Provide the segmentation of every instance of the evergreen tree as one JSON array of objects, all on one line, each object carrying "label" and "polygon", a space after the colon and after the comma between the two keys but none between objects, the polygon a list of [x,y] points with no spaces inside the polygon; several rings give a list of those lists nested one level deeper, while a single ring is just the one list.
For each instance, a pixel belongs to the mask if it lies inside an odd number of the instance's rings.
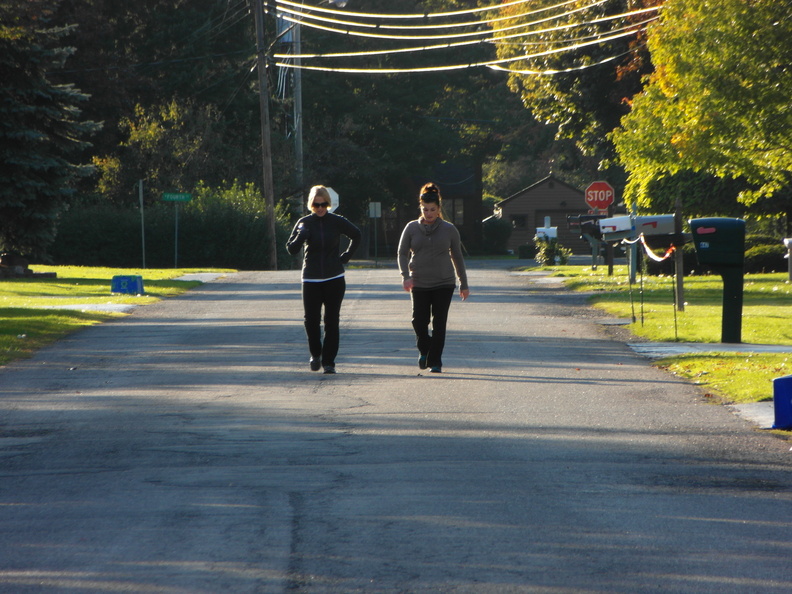
[{"label": "evergreen tree", "polygon": [[72,27],[51,27],[48,20],[56,7],[55,2],[45,0],[20,3],[14,0],[0,0],[0,135],[0,249],[42,258],[54,237],[58,215],[68,204],[75,180],[89,171],[89,167],[75,163],[88,145],[84,138],[99,127],[95,122],[81,120],[81,111],[76,107],[88,98],[71,84],[52,84],[50,74],[62,67],[72,50],[62,45],[63,38],[71,32]]}]

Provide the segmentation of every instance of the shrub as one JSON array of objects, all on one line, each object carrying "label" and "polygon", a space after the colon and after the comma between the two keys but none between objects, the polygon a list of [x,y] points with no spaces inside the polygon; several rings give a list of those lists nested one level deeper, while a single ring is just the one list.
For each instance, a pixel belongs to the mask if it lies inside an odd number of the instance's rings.
[{"label": "shrub", "polygon": [[512,232],[512,225],[506,220],[492,216],[486,219],[482,225],[482,246],[485,253],[498,254],[505,254],[507,251],[508,241]]},{"label": "shrub", "polygon": [[537,251],[537,246],[533,244],[523,244],[518,247],[518,258],[523,259],[531,259],[536,257]]},{"label": "shrub", "polygon": [[556,264],[564,265],[568,263],[572,253],[570,249],[559,244],[557,238],[543,238],[535,237],[534,239],[537,250],[535,259],[538,264],[544,266]]},{"label": "shrub", "polygon": [[[173,267],[176,263],[181,268],[213,267],[252,270],[267,269],[269,262],[269,228],[259,196],[252,185],[242,187],[235,183],[224,189],[214,189],[199,185],[192,201],[175,206],[171,203],[155,203],[144,210],[146,266],[154,268]],[[60,219],[57,238],[51,249],[53,261],[57,264],[67,264],[134,268],[142,265],[141,218],[138,208],[84,203],[76,205]],[[279,268],[291,267],[292,260],[283,247],[290,231],[285,216],[280,215],[276,223]],[[176,233],[175,224],[176,208],[178,208],[178,260],[176,252]]]},{"label": "shrub", "polygon": [[[78,203],[61,215],[55,240],[49,249],[54,263],[91,266],[126,267],[136,267],[142,264],[141,225],[139,210],[131,208],[122,208],[107,204],[92,204]],[[157,225],[152,214],[147,211],[146,229],[147,240],[161,235],[154,229]],[[147,241],[146,250],[156,251],[151,242]]]},{"label": "shrub", "polygon": [[786,248],[780,241],[777,245],[758,245],[747,250],[745,256],[745,273],[752,273],[786,272],[788,269],[788,261],[783,257],[787,252]]},{"label": "shrub", "polygon": [[770,245],[772,246],[779,245],[783,246],[782,239],[771,235],[761,234],[747,234],[745,238],[745,247],[746,251],[761,245]]}]

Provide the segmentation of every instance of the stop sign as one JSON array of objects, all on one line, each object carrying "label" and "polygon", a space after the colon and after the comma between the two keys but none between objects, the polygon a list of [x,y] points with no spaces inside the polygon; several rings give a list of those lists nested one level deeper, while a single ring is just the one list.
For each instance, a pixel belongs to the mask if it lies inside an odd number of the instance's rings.
[{"label": "stop sign", "polygon": [[613,204],[615,197],[615,192],[613,187],[606,181],[597,181],[590,184],[585,191],[585,200],[589,207],[593,209],[606,209]]}]

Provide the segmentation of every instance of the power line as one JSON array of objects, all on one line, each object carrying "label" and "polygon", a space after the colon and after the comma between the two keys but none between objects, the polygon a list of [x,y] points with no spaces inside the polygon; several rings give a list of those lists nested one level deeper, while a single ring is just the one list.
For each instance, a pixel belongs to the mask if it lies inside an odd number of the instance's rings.
[{"label": "power line", "polygon": [[633,35],[647,28],[643,27],[637,29],[604,36],[593,40],[562,47],[529,54],[489,61],[441,66],[410,68],[355,68],[333,67],[322,67],[306,65],[296,65],[277,61],[276,65],[285,68],[296,68],[315,71],[348,73],[353,74],[388,74],[411,73],[423,73],[459,70],[478,67],[487,67],[491,68],[498,65],[517,61],[541,57],[576,50]]},{"label": "power line", "polygon": [[[507,7],[521,4],[525,4],[534,0],[511,0],[513,1],[488,6],[449,12],[437,13],[420,13],[402,14],[380,13],[364,13],[325,8],[317,6],[311,6],[310,9],[315,12],[321,12],[331,14],[341,14],[346,15],[353,14],[357,17],[369,18],[392,19],[421,19],[442,18],[465,15],[489,11],[497,11]],[[278,0],[277,4],[302,8],[309,8],[300,2],[294,2],[287,0]],[[265,7],[271,8],[270,2],[265,2]]]},{"label": "power line", "polygon": [[[302,22],[312,19],[324,23],[382,30],[387,29],[401,30],[406,29],[414,30],[419,29],[430,29],[435,30],[439,29],[469,27],[487,25],[506,20],[511,20],[557,9],[577,2],[580,0],[567,0],[562,3],[533,10],[523,13],[513,15],[503,16],[488,19],[445,24],[426,24],[392,25],[380,23],[366,23],[358,21],[330,18],[316,15],[311,12],[312,7],[304,6],[304,10],[294,10],[282,7],[282,2],[278,3],[277,13],[294,15],[295,21]],[[355,16],[355,13],[343,12],[344,16]],[[599,1],[589,6],[594,6],[603,2]]]},{"label": "power line", "polygon": [[247,6],[247,0],[237,0],[237,3],[230,5],[222,15],[210,19],[209,23],[192,31],[188,34],[181,38],[173,41],[173,47],[181,47],[191,41],[200,43],[202,38],[211,39],[220,35],[249,16],[249,10]]},{"label": "power line", "polygon": [[[247,0],[237,0],[233,3],[229,3],[223,13],[209,18],[208,22],[180,38],[175,39],[172,44],[172,48],[178,48],[182,51],[171,51],[169,55],[182,54],[184,46],[194,47],[207,45],[207,41],[212,40],[225,33],[244,19],[248,17]],[[189,57],[177,58],[171,57],[152,62],[137,64],[132,67],[150,69],[148,68],[202,58]],[[230,54],[213,54],[212,57],[219,57]]]},{"label": "power line", "polygon": [[[321,25],[313,22],[306,22],[290,17],[282,17],[287,21],[299,23],[307,27],[328,32],[341,34],[348,36],[395,40],[426,40],[449,39],[471,37],[481,37],[496,33],[518,29],[524,29],[536,25],[570,16],[574,14],[588,10],[593,7],[610,0],[595,0],[593,4],[571,10],[561,14],[552,16],[526,23],[521,23],[493,29],[483,29],[464,33],[424,35],[405,35],[370,33]],[[649,9],[644,9],[642,11],[657,10],[657,6]]]},{"label": "power line", "polygon": [[220,36],[239,23],[250,18],[249,10],[247,6],[242,6],[235,14],[232,19],[230,19],[219,25],[206,33],[206,36],[210,39],[215,39]]},{"label": "power line", "polygon": [[552,75],[584,70],[590,68],[602,65],[609,62],[616,60],[624,56],[634,52],[640,49],[647,44],[643,43],[626,51],[590,64],[562,69],[531,70],[506,68],[496,65],[489,66],[490,69],[516,74],[541,75]]},{"label": "power line", "polygon": [[[309,54],[275,53],[274,58],[296,58],[307,59],[353,57],[365,57],[453,48],[485,43],[492,43],[500,46],[504,40],[536,35],[571,29],[585,27],[640,14],[653,11],[647,8],[644,10],[602,17],[588,21],[535,30],[488,38],[468,41],[402,48],[356,52],[317,53]],[[640,26],[656,20],[657,16],[607,32],[613,33]],[[600,33],[578,38],[566,39],[562,42],[583,40],[604,35]],[[533,45],[551,43],[546,41],[540,42],[514,42],[514,45]]]},{"label": "power line", "polygon": [[[545,45],[556,43],[582,41],[601,37],[604,33],[593,33],[588,35],[578,37],[566,38],[562,40],[529,41],[503,42],[501,40],[513,37],[513,36],[504,37],[492,40],[499,46],[510,45],[524,47],[528,46]],[[646,25],[657,20],[659,17],[655,16],[641,21],[630,23],[621,27],[609,30],[609,34],[625,31]],[[575,28],[583,25],[568,25],[569,28]],[[598,21],[608,20],[607,18],[598,19]],[[587,24],[595,23],[594,21]]]}]

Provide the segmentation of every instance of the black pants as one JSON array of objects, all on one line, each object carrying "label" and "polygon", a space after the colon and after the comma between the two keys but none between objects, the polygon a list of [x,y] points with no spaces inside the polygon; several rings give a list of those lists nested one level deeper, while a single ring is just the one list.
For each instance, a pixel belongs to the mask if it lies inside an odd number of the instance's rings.
[{"label": "black pants", "polygon": [[[411,293],[412,307],[412,323],[416,336],[416,345],[421,355],[427,357],[427,366],[432,367],[442,367],[442,355],[445,342],[448,313],[454,292],[455,287],[442,287],[435,289],[412,289]],[[429,332],[430,321],[432,328],[431,336]]]},{"label": "black pants", "polygon": [[[305,314],[304,323],[311,357],[320,358],[323,366],[335,365],[335,359],[339,349],[340,329],[340,311],[346,288],[345,279],[343,277],[323,282],[302,282],[302,295]],[[322,339],[321,322],[323,305],[324,307],[324,342]]]}]

